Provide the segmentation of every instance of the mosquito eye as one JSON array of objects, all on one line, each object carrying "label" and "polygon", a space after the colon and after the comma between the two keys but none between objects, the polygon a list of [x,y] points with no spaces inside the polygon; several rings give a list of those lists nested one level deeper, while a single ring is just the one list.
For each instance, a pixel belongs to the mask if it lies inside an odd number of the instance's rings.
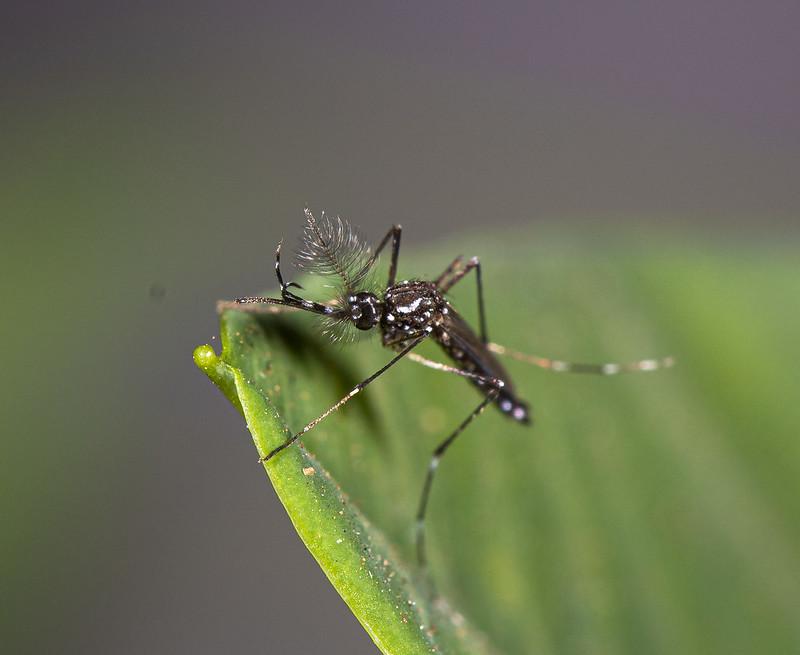
[{"label": "mosquito eye", "polygon": [[363,330],[368,330],[374,327],[378,323],[379,317],[379,312],[377,299],[374,295],[367,293],[361,293],[351,300],[351,318],[356,328]]},{"label": "mosquito eye", "polygon": [[371,329],[377,322],[377,313],[375,308],[371,302],[361,302],[357,307],[355,322],[355,325],[358,329],[365,330]]}]

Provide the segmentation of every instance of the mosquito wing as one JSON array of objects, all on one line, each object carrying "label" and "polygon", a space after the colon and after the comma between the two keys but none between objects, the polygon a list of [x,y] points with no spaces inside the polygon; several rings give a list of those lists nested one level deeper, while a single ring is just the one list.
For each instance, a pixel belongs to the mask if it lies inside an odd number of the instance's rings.
[{"label": "mosquito wing", "polygon": [[[450,357],[462,368],[470,362],[475,366],[476,372],[482,375],[499,379],[506,383],[506,390],[511,392],[511,383],[509,375],[506,370],[495,356],[481,340],[466,320],[450,307],[445,326],[449,337],[449,345],[442,344]],[[459,357],[459,350],[463,352],[465,356]]]}]

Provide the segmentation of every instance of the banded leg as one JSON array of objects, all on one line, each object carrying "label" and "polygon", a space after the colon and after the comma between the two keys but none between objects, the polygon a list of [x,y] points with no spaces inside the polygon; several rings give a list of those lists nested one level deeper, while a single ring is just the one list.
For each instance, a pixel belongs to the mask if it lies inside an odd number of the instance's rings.
[{"label": "banded leg", "polygon": [[498,378],[482,375],[454,367],[443,363],[428,359],[416,353],[409,353],[409,359],[432,369],[450,373],[476,380],[484,385],[500,390],[505,386],[505,382]]},{"label": "banded leg", "polygon": [[428,467],[416,518],[416,545],[418,562],[421,568],[425,568],[427,564],[425,541],[424,521],[433,480],[435,473],[444,454],[454,441],[475,418],[480,415],[487,405],[494,401],[499,393],[498,389],[492,388],[478,405],[466,418],[434,451]]},{"label": "banded leg", "polygon": [[676,361],[671,356],[654,359],[644,359],[627,363],[586,363],[570,362],[522,353],[495,343],[487,343],[489,350],[500,355],[506,355],[516,360],[534,365],[540,368],[556,372],[562,372],[603,375],[613,375],[622,373],[651,371],[672,367]]},{"label": "banded leg", "polygon": [[[472,257],[462,269],[456,271],[450,279],[439,285],[440,290],[445,293],[456,284],[465,276],[474,269],[476,273],[479,317],[480,335],[481,339],[485,345],[488,341],[488,336],[486,324],[481,269],[480,260],[476,257]],[[458,257],[450,266],[455,268],[460,259]],[[444,273],[440,278],[444,277]]]},{"label": "banded leg", "polygon": [[265,456],[259,459],[259,462],[263,462],[268,461],[277,454],[292,444],[331,414],[340,408],[367,386],[397,362],[405,356],[425,339],[427,335],[423,335],[402,350],[384,366],[357,385],[346,395],[322,414],[313,420],[292,436],[283,443],[272,450]]}]

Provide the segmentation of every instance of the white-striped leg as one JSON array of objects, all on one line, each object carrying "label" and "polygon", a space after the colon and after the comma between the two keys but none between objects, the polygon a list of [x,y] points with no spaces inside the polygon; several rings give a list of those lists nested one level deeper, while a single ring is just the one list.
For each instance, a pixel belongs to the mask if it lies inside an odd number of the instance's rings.
[{"label": "white-striped leg", "polygon": [[259,460],[261,463],[267,461],[292,444],[327,417],[345,404],[367,386],[423,341],[427,335],[423,335],[407,346],[385,365],[356,386],[341,399],[322,414],[313,420],[283,443],[275,448]]},{"label": "white-striped leg", "polygon": [[675,362],[673,356],[654,359],[644,359],[627,363],[586,363],[570,362],[522,353],[491,342],[486,345],[492,352],[510,357],[515,360],[525,362],[550,371],[588,374],[611,375],[622,373],[652,371],[673,366]]},{"label": "white-striped leg", "polygon": [[494,401],[499,393],[498,389],[492,388],[473,411],[467,417],[434,451],[430,461],[421,496],[416,519],[416,540],[417,556],[420,567],[424,569],[427,565],[427,558],[426,554],[424,521],[434,475],[445,452],[470,423],[475,418],[484,410],[487,405]]},{"label": "white-striped leg", "polygon": [[421,364],[432,369],[450,373],[476,380],[486,385],[497,389],[501,389],[505,386],[505,382],[497,378],[482,375],[472,372],[460,369],[443,363],[428,359],[416,353],[409,353],[408,358],[413,361]]}]

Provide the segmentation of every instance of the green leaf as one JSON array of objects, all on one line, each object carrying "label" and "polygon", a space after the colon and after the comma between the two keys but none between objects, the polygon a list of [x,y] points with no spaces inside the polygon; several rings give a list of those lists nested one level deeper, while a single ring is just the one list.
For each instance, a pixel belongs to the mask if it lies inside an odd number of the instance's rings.
[{"label": "green leaf", "polygon": [[[477,404],[478,394],[461,379],[404,360],[265,467],[300,536],[351,609],[384,653],[485,653],[491,643],[503,653],[739,653],[794,652],[800,642],[800,403],[800,379],[791,363],[800,360],[800,314],[791,299],[800,297],[800,282],[791,252],[750,245],[717,250],[661,241],[657,250],[631,239],[614,247],[597,238],[519,233],[504,243],[456,244],[432,255],[401,259],[402,274],[433,278],[455,253],[480,254],[483,262],[490,336],[510,348],[566,359],[613,362],[672,353],[679,363],[673,370],[611,378],[558,375],[513,362],[507,364],[520,395],[533,403],[536,424],[529,430],[490,410],[473,423],[443,459],[434,485],[429,516],[430,569],[445,602],[431,606],[428,587],[413,565],[412,523],[430,452]],[[261,455],[317,416],[392,356],[373,340],[345,347],[328,343],[316,330],[316,317],[305,314],[256,317],[229,310],[221,317],[222,356],[206,345],[195,351],[196,362],[243,413]],[[475,283],[468,278],[454,291],[454,304],[474,321]],[[443,359],[433,343],[422,354]]]},{"label": "green leaf", "polygon": [[[412,575],[380,533],[348,498],[339,485],[314,457],[301,446],[288,449],[264,466],[301,539],[382,652],[394,654],[417,653],[490,653],[485,638],[469,628],[462,617],[451,610],[442,597],[431,603],[431,595],[424,581],[413,581]],[[292,413],[293,393],[309,399],[310,391],[302,391],[294,376],[277,370],[272,349],[278,348],[297,353],[299,366],[313,347],[308,336],[284,326],[282,318],[272,317],[265,321],[236,311],[226,311],[222,319],[223,355],[219,358],[209,345],[197,347],[194,354],[195,362],[243,414],[261,457],[292,435],[267,394],[288,413]],[[331,359],[331,367],[321,382],[335,384],[341,373]]]}]

